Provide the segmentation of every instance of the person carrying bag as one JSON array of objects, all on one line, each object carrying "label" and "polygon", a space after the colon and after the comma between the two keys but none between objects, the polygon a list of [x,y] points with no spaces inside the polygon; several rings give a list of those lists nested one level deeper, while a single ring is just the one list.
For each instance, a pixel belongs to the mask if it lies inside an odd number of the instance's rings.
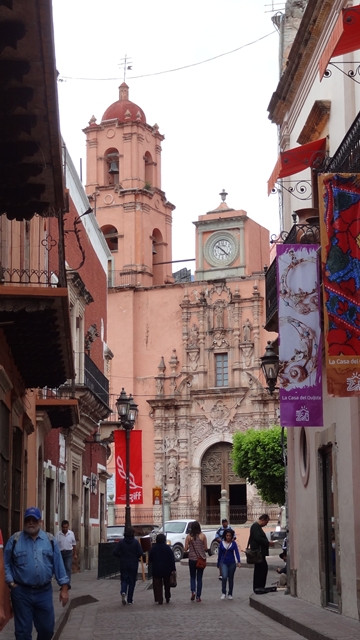
[{"label": "person carrying bag", "polygon": [[194,601],[201,602],[202,580],[203,572],[206,566],[206,553],[208,550],[206,536],[201,532],[201,528],[199,522],[195,521],[191,523],[191,531],[187,536],[185,542],[185,552],[189,552],[189,567],[190,579],[191,601]]},{"label": "person carrying bag", "polygon": [[[269,541],[263,529],[268,524],[270,517],[266,514],[262,514],[257,521],[252,524],[250,530],[250,534],[248,546],[254,555],[247,554],[247,563],[254,564],[253,587],[254,592],[258,589],[265,589],[268,570],[266,558],[269,554],[269,546],[274,546],[274,543]],[[261,554],[261,560],[259,559]],[[250,562],[248,560],[249,557]]]}]

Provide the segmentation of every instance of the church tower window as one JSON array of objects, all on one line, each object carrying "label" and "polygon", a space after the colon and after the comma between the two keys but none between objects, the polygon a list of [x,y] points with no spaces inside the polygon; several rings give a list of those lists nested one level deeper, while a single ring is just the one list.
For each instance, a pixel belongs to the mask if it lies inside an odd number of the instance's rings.
[{"label": "church tower window", "polygon": [[118,232],[116,228],[112,225],[105,225],[101,227],[101,228],[110,251],[113,252],[118,250]]},{"label": "church tower window", "polygon": [[107,150],[105,154],[105,177],[104,184],[106,185],[119,184],[119,153],[117,149],[113,148]]}]

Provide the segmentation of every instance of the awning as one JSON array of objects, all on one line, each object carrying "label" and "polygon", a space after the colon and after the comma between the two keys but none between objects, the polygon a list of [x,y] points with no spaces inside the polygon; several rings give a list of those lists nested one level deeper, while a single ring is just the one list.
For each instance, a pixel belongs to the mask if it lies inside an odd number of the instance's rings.
[{"label": "awning", "polygon": [[346,8],[342,10],[331,34],[327,45],[319,61],[319,66],[320,80],[322,79],[331,58],[349,53],[360,49],[360,5]]},{"label": "awning", "polygon": [[270,194],[276,182],[280,178],[284,178],[295,174],[310,168],[321,165],[325,156],[326,146],[326,138],[321,138],[316,141],[291,149],[281,152],[268,182],[268,195]]}]

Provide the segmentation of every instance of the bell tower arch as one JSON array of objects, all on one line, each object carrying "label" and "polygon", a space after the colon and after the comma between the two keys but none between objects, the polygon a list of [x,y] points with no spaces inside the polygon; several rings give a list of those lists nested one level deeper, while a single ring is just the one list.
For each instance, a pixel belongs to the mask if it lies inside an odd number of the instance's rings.
[{"label": "bell tower arch", "polygon": [[100,227],[113,234],[109,246],[113,254],[114,271],[113,286],[120,286],[129,284],[144,286],[161,285],[173,282],[171,264],[172,254],[171,239],[172,212],[175,207],[167,199],[161,187],[161,143],[165,137],[160,133],[158,124],[151,126],[147,123],[144,111],[129,99],[129,86],[123,82],[119,88],[119,99],[106,109],[99,124],[94,116],[90,119],[89,124],[85,129],[87,150],[87,164],[86,191],[90,201],[94,201],[94,207]]}]

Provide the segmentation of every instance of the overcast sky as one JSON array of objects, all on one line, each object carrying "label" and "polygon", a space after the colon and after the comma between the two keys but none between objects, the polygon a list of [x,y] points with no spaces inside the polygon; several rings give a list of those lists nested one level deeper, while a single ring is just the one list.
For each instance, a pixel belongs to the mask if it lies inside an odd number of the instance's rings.
[{"label": "overcast sky", "polygon": [[[165,139],[162,144],[162,188],[176,208],[173,214],[173,260],[195,257],[195,228],[192,221],[220,204],[220,191],[224,188],[228,193],[227,204],[234,209],[245,209],[249,216],[273,232],[278,232],[278,196],[267,196],[267,182],[277,158],[277,127],[268,121],[267,107],[278,82],[278,35],[271,21],[272,0],[184,0],[178,2],[167,0],[101,0],[53,0],[57,68],[62,81],[58,84],[62,134],[77,169],[83,157],[83,179],[85,183],[85,136],[82,132],[93,113],[100,122],[105,109],[118,98],[118,86],[124,79],[120,64],[126,53],[132,59],[132,70],[127,72],[126,81],[130,88],[130,99],[143,109],[149,124],[157,122]],[[263,39],[234,53],[185,69],[148,77],[134,78],[196,63],[239,48],[263,37]],[[194,263],[173,265],[173,272],[184,266],[194,268]],[[76,78],[112,78],[112,80],[81,80]],[[279,3],[274,7],[281,10],[285,5]]]}]

